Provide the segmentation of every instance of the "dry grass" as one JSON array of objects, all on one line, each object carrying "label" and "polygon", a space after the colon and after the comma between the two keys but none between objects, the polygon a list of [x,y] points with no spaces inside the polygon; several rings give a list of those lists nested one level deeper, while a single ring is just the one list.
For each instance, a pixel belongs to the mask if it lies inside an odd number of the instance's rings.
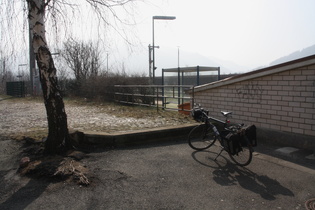
[{"label": "dry grass", "polygon": [[[156,107],[139,106],[133,105],[126,105],[110,102],[91,101],[84,98],[64,98],[65,106],[69,105],[82,106],[90,106],[100,108],[102,112],[114,115],[118,117],[131,117],[135,118],[152,117],[157,117],[159,116],[169,118],[174,118],[174,117],[182,119],[189,119],[189,117],[181,114],[176,111],[164,110],[160,109],[157,111]],[[30,102],[34,102],[43,103],[42,97],[33,97],[17,98],[9,96],[4,95],[0,95],[0,100],[9,100],[15,102],[21,102],[25,103]]]},{"label": "dry grass", "polygon": [[[90,101],[86,99],[78,98],[64,98],[66,112],[68,116],[68,125],[70,130],[105,132],[109,133],[114,132],[121,132],[162,127],[166,127],[172,125],[177,125],[190,123],[194,122],[191,117],[181,114],[177,111],[163,110],[161,109],[157,111],[156,107],[135,106],[97,101]],[[25,137],[29,137],[41,141],[46,137],[48,132],[46,123],[45,110],[42,97],[11,98],[7,96],[0,96],[0,98],[7,100],[6,102],[10,102],[8,106],[17,105],[5,114],[9,114],[12,112],[18,111],[16,114],[12,113],[11,121],[7,121],[6,123],[13,132],[10,136],[21,141]],[[25,109],[24,107],[27,107],[27,113],[23,113]],[[35,106],[31,103],[37,104],[33,111],[32,110]],[[18,129],[15,131],[13,125]],[[17,104],[26,104],[24,105],[19,105]],[[19,126],[17,128],[17,122]]]},{"label": "dry grass", "polygon": [[104,113],[110,114],[114,115],[118,117],[131,117],[135,118],[152,117],[157,117],[174,118],[185,119],[189,120],[189,117],[187,115],[183,115],[175,111],[159,109],[158,111],[156,107],[139,106],[133,105],[127,105],[115,103],[90,101],[83,99],[65,99],[65,106],[67,106],[67,104],[72,105],[89,106],[98,107]]}]

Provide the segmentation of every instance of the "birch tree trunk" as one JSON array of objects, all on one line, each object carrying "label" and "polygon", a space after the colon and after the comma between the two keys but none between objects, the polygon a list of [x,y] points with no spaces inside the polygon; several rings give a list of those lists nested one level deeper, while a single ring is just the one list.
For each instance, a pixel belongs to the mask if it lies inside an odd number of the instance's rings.
[{"label": "birch tree trunk", "polygon": [[68,127],[67,124],[67,116],[65,111],[64,104],[57,82],[56,71],[51,53],[48,47],[45,34],[45,15],[46,3],[48,4],[50,0],[26,0],[27,2],[29,11],[28,16],[32,39],[32,43],[34,50],[34,52],[39,70],[40,79],[42,87],[48,122],[48,136],[45,145],[45,149],[46,153],[51,154],[59,153],[70,147]]}]

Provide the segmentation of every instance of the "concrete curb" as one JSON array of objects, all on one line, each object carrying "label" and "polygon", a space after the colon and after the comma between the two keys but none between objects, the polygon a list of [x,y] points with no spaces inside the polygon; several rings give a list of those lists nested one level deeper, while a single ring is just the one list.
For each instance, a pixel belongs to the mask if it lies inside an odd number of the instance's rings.
[{"label": "concrete curb", "polygon": [[92,145],[96,145],[101,147],[105,147],[114,146],[112,147],[120,146],[124,146],[137,145],[145,143],[150,143],[168,141],[173,141],[187,139],[187,137],[192,128],[199,124],[191,124],[176,126],[158,128],[143,130],[133,131],[121,133],[108,133],[104,132],[84,131],[84,136],[82,140],[82,137],[79,143]]},{"label": "concrete curb", "polygon": [[[192,128],[200,123],[193,123],[191,124],[182,125],[163,127],[155,128],[151,129],[122,132],[112,133],[89,131],[79,132],[80,136],[75,138],[79,144],[91,145],[106,146],[120,146],[137,145],[147,143],[183,140],[187,139],[188,135]],[[289,146],[298,148],[303,149],[307,149],[315,151],[315,142],[313,137],[308,136],[276,131],[276,130],[257,128],[258,147],[260,142],[265,143],[276,144],[280,146]]]}]

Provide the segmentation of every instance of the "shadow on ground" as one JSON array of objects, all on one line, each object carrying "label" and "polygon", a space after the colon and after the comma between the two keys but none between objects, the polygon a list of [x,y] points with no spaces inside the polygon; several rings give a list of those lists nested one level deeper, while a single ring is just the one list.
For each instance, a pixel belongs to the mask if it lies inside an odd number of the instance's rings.
[{"label": "shadow on ground", "polygon": [[223,186],[227,186],[238,185],[245,189],[253,192],[260,195],[263,199],[268,200],[275,200],[277,195],[291,196],[292,197],[294,196],[293,192],[287,188],[281,185],[277,180],[269,178],[267,175],[259,175],[255,173],[247,168],[238,166],[231,162],[224,156],[220,156],[216,162],[214,159],[217,154],[216,152],[206,151],[196,151],[192,153],[193,159],[200,164],[215,169],[212,173],[212,177],[215,182]]},{"label": "shadow on ground", "polygon": [[24,186],[17,191],[12,195],[4,202],[0,204],[0,209],[24,209],[30,204],[34,201],[41,196],[41,195],[46,189],[49,184],[50,183],[43,180],[41,181],[30,179],[30,181]]}]

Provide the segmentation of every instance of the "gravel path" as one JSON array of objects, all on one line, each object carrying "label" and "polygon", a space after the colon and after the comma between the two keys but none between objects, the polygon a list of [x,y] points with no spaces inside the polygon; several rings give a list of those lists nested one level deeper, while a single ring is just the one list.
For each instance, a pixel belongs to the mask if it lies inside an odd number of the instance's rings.
[{"label": "gravel path", "polygon": [[[133,110],[129,107],[110,104],[108,105],[94,105],[86,103],[85,105],[66,102],[66,111],[68,118],[69,129],[73,130],[88,131],[94,131],[111,132],[136,130],[140,129],[160,127],[183,124],[191,122],[191,119],[171,111],[166,111],[156,112],[156,110],[149,110],[146,108],[134,108],[136,112],[143,112],[138,114],[134,117],[123,117],[132,115],[130,114]],[[27,99],[0,99],[0,135],[9,136],[21,133],[26,133],[43,130],[47,130],[47,124],[46,111],[43,102]]]}]

